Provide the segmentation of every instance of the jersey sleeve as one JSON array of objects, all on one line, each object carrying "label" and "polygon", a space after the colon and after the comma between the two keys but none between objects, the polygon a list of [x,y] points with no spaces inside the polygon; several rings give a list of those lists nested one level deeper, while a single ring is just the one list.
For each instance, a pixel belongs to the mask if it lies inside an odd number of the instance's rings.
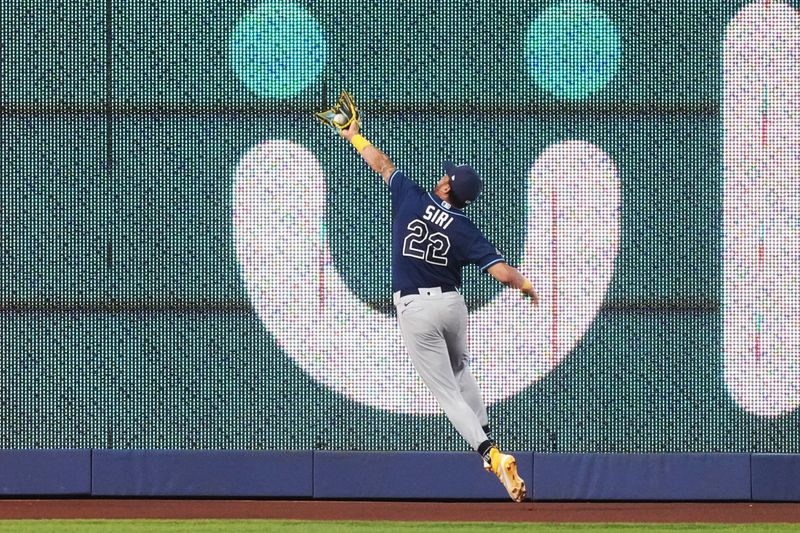
[{"label": "jersey sleeve", "polygon": [[423,189],[405,175],[405,173],[396,169],[390,178],[388,184],[392,200],[392,206],[396,209],[405,197],[411,194],[419,195],[424,194]]},{"label": "jersey sleeve", "polygon": [[485,272],[488,267],[500,262],[505,262],[505,258],[496,247],[489,242],[483,235],[479,234],[474,240],[467,251],[467,261],[477,265],[482,272]]}]

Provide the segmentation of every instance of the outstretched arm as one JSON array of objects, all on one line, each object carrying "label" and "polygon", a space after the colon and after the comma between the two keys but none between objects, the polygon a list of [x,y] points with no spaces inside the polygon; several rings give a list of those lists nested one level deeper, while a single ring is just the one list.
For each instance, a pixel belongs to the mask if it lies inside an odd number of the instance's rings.
[{"label": "outstretched arm", "polygon": [[342,137],[351,142],[357,150],[363,159],[372,170],[380,174],[383,178],[384,182],[388,184],[389,180],[396,169],[396,167],[386,154],[366,140],[360,133],[359,125],[358,121],[354,121],[347,129],[341,130]]},{"label": "outstretched arm", "polygon": [[487,272],[500,282],[515,289],[519,289],[524,295],[529,296],[534,304],[538,305],[538,294],[533,290],[531,282],[524,277],[517,269],[503,262],[500,262],[488,267]]}]

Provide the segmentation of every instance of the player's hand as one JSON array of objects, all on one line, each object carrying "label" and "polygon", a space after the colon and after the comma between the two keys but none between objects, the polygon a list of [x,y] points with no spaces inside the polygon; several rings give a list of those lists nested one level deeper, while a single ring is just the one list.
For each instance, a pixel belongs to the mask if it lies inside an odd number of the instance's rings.
[{"label": "player's hand", "polygon": [[519,289],[523,296],[530,298],[533,305],[538,305],[538,299],[539,301],[538,295],[534,289],[530,281],[525,279],[523,284]]},{"label": "player's hand", "polygon": [[341,136],[348,141],[351,141],[354,136],[360,134],[360,125],[358,120],[354,120],[349,127],[340,131]]},{"label": "player's hand", "polygon": [[521,291],[524,297],[530,298],[532,304],[538,306],[539,299],[538,295],[532,287],[528,289],[521,290]]}]

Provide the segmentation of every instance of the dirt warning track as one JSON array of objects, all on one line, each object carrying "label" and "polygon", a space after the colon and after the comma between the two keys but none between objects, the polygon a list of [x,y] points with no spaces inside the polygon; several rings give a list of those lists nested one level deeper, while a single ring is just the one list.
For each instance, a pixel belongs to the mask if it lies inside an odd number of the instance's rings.
[{"label": "dirt warning track", "polygon": [[660,502],[638,503],[598,502],[539,502],[516,504],[512,502],[432,502],[289,500],[113,499],[1,499],[0,504],[0,519],[138,519],[268,519],[422,521],[560,522],[727,523],[780,522],[800,523],[800,503],[682,503]]}]

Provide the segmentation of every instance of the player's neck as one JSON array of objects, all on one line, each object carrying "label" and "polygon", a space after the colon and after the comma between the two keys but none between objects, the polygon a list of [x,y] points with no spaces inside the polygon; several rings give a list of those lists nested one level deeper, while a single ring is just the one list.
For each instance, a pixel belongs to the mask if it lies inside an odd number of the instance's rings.
[{"label": "player's neck", "polygon": [[440,184],[432,190],[432,194],[441,200],[441,201],[446,203],[445,207],[449,209],[457,209],[453,204],[449,194],[450,190],[449,187],[444,187]]},{"label": "player's neck", "polygon": [[434,189],[433,194],[441,200],[446,202],[451,203],[449,199],[449,195],[445,193],[439,188],[438,187]]}]

